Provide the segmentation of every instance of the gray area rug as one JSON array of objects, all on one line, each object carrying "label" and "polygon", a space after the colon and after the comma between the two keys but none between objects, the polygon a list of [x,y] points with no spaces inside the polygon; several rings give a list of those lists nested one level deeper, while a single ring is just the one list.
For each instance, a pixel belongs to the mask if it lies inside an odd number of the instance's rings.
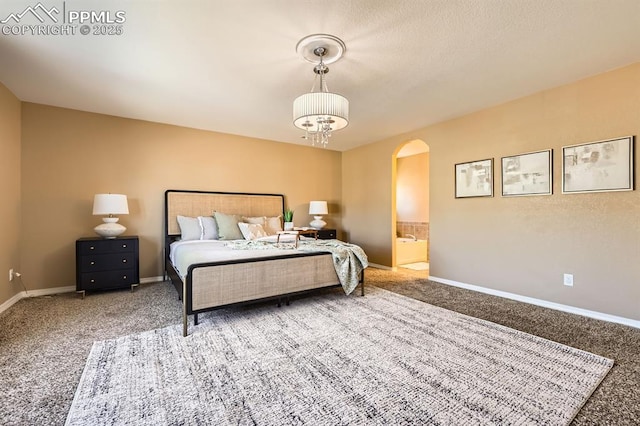
[{"label": "gray area rug", "polygon": [[218,311],[201,316],[201,323],[184,339],[179,325],[94,343],[67,418],[67,425],[114,424],[328,424],[554,424],[568,424],[614,364],[612,360],[485,321],[469,317],[371,286],[366,297],[346,297],[335,292],[299,300],[287,307],[264,306]]}]

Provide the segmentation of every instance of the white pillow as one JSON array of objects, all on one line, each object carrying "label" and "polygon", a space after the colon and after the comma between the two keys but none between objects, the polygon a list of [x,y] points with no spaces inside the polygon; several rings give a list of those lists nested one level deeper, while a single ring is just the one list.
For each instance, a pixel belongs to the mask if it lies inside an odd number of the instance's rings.
[{"label": "white pillow", "polygon": [[178,215],[177,220],[180,227],[181,233],[181,240],[197,240],[201,239],[202,231],[201,227],[200,222],[197,218],[191,217],[187,217]]},{"label": "white pillow", "polygon": [[202,231],[200,239],[204,240],[217,239],[219,238],[217,224],[215,220],[212,216],[199,216],[198,219],[200,223],[201,229]]},{"label": "white pillow", "polygon": [[267,235],[264,229],[261,224],[256,224],[241,222],[239,222],[238,225],[242,234],[246,240],[254,240],[259,238],[266,237]]},{"label": "white pillow", "polygon": [[283,230],[281,216],[277,216],[275,217],[266,217],[266,225],[264,226],[265,230],[268,235],[276,235],[278,231],[282,231]]}]

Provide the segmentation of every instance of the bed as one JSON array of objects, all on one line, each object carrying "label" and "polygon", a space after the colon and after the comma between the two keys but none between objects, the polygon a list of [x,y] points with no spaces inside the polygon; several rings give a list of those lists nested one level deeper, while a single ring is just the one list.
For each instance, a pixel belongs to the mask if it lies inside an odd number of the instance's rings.
[{"label": "bed", "polygon": [[[273,219],[282,217],[284,209],[284,196],[280,194],[270,194],[214,192],[183,190],[166,190],[165,195],[165,241],[164,254],[166,275],[176,289],[183,306],[183,335],[188,336],[188,317],[193,314],[194,325],[198,325],[198,314],[220,308],[266,300],[288,301],[290,296],[323,288],[341,286],[334,262],[334,254],[316,247],[316,251],[306,251],[280,244],[274,244],[259,250],[234,250],[227,247],[222,260],[207,261],[205,255],[191,254],[194,263],[186,266],[174,257],[177,246],[219,246],[225,244],[215,241],[181,241],[183,233],[177,219],[192,218],[206,218],[217,212],[244,217],[265,217]],[[364,297],[364,268],[358,271],[358,284]],[[235,251],[233,256],[228,255],[229,250]]]}]

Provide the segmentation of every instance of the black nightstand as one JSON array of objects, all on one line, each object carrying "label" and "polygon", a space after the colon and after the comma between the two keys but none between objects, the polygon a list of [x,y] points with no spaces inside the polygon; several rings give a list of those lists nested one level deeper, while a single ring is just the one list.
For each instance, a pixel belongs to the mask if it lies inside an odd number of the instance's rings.
[{"label": "black nightstand", "polygon": [[325,229],[327,228],[323,229],[317,230],[317,238],[320,239],[336,239],[337,237],[337,233],[336,229]]},{"label": "black nightstand", "polygon": [[113,239],[106,239],[98,237],[76,239],[76,291],[84,296],[86,290],[105,290],[125,288],[131,288],[132,292],[139,283],[139,242],[137,236],[124,236]]}]

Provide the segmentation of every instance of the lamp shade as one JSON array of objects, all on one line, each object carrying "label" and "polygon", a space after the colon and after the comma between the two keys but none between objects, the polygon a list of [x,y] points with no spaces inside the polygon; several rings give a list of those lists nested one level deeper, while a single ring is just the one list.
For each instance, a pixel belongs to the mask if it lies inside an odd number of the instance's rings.
[{"label": "lamp shade", "polygon": [[97,194],[94,196],[93,211],[93,215],[106,215],[125,214],[129,214],[128,204],[126,195],[120,194]]},{"label": "lamp shade", "polygon": [[310,132],[322,132],[321,123],[325,122],[326,118],[329,117],[334,121],[330,124],[331,130],[340,130],[348,125],[349,115],[349,103],[346,98],[338,94],[327,92],[314,92],[303,94],[294,100],[293,109],[294,126]]},{"label": "lamp shade", "polygon": [[326,201],[310,201],[309,208],[309,214],[312,215],[319,215],[328,214],[328,210],[327,203]]}]

